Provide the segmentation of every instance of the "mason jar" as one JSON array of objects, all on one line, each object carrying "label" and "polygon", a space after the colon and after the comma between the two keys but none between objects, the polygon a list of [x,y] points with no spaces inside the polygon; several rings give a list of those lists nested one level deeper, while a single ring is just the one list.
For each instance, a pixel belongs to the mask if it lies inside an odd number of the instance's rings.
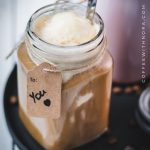
[{"label": "mason jar", "polygon": [[[42,8],[35,12],[30,19],[27,25],[24,42],[19,45],[18,52],[18,73],[19,107],[19,114],[23,123],[31,135],[46,149],[61,150],[70,149],[82,145],[98,137],[106,131],[108,127],[110,100],[112,80],[112,73],[113,63],[112,58],[107,48],[107,41],[104,32],[104,24],[100,16],[96,12],[94,16],[94,22],[98,24],[100,28],[99,32],[94,38],[87,42],[76,46],[64,46],[54,45],[46,42],[39,37],[33,32],[32,27],[34,23],[40,16],[49,15],[53,15],[56,7],[56,3]],[[54,64],[58,70],[60,70],[62,77],[61,102],[61,113],[59,118],[55,119],[40,117],[34,117],[27,113],[27,73],[44,62]],[[60,5],[59,12],[62,12],[70,10],[84,17],[86,9],[83,5],[68,3],[64,4],[57,4]]]}]

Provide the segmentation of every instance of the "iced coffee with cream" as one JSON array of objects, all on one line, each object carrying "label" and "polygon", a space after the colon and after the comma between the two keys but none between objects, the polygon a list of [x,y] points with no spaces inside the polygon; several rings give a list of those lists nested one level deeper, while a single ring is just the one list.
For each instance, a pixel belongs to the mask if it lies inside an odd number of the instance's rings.
[{"label": "iced coffee with cream", "polygon": [[[18,47],[18,79],[19,101],[19,114],[23,123],[29,132],[45,149],[54,150],[68,150],[90,142],[101,135],[107,130],[108,126],[110,100],[112,76],[112,67],[113,65],[112,58],[107,49],[107,45],[106,38],[104,34],[104,25],[102,20],[98,14],[95,14],[94,19],[92,23],[87,19],[85,14],[86,10],[84,6],[76,4],[66,3],[64,4],[58,4],[57,11],[55,4],[47,6],[34,13],[28,23],[24,42]],[[56,119],[51,119],[51,117],[34,117],[28,114],[26,103],[27,103],[27,85],[28,87],[27,76],[28,72],[44,62],[55,65],[56,68],[60,71],[62,76],[61,95],[61,110],[60,117]]]}]

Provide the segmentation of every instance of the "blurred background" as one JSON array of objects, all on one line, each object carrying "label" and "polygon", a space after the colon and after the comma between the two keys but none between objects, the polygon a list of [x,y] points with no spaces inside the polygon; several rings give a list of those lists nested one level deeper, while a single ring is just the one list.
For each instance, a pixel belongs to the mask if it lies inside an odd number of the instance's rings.
[{"label": "blurred background", "polygon": [[[115,64],[113,81],[117,82],[123,82],[127,83],[136,81],[140,81],[142,77],[145,78],[150,75],[150,41],[150,23],[150,0],[113,0],[113,2],[110,0],[98,0],[97,8],[97,12],[101,14],[102,18],[104,19],[105,27],[106,34],[108,38],[108,44],[109,48],[113,55]],[[3,98],[4,88],[10,73],[11,72],[16,61],[16,57],[15,54],[7,60],[5,59],[7,55],[20,39],[22,36],[25,30],[27,22],[32,14],[38,9],[43,6],[55,2],[55,0],[0,0],[0,55],[0,110],[0,149],[9,150],[12,148],[12,141],[9,133],[7,127],[4,116],[3,109]],[[143,20],[142,15],[143,11],[145,11],[146,24],[145,26],[146,38],[145,40],[147,49],[146,50],[146,68],[144,74],[141,73],[141,37],[142,33],[141,29]]]}]

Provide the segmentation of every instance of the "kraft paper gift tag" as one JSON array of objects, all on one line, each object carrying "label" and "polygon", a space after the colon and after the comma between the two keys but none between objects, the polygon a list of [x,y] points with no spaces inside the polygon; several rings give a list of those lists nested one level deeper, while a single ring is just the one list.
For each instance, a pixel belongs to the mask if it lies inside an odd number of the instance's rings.
[{"label": "kraft paper gift tag", "polygon": [[43,63],[38,66],[37,66],[32,70],[27,73],[27,110],[30,115],[36,117],[41,117],[43,118],[48,117],[52,119],[56,119],[60,117],[61,109],[61,93],[62,81],[62,77],[61,72],[57,71],[55,67],[48,63]]}]

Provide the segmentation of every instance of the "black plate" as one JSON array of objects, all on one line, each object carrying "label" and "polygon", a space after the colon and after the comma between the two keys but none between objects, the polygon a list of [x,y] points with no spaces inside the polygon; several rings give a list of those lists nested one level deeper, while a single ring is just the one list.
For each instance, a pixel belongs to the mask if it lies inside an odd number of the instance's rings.
[{"label": "black plate", "polygon": [[[113,137],[112,140],[110,134],[106,134],[92,142],[76,149],[77,150],[125,150],[127,146],[135,148],[133,149],[135,150],[150,150],[150,136],[142,131],[134,121],[135,111],[136,107],[137,109],[137,104],[139,96],[136,94],[128,94],[130,95],[122,94],[118,95],[112,94],[112,97],[110,113],[110,124],[109,126],[113,134],[117,139],[117,143],[113,141]],[[21,150],[43,150],[44,148],[37,143],[28,132],[22,123],[18,115],[18,104],[14,104],[10,103],[10,98],[13,94],[17,96],[17,68],[15,67],[8,80],[5,91],[4,96],[4,108],[6,120],[8,127],[14,141],[18,146]],[[112,144],[115,143],[117,144]]]}]

